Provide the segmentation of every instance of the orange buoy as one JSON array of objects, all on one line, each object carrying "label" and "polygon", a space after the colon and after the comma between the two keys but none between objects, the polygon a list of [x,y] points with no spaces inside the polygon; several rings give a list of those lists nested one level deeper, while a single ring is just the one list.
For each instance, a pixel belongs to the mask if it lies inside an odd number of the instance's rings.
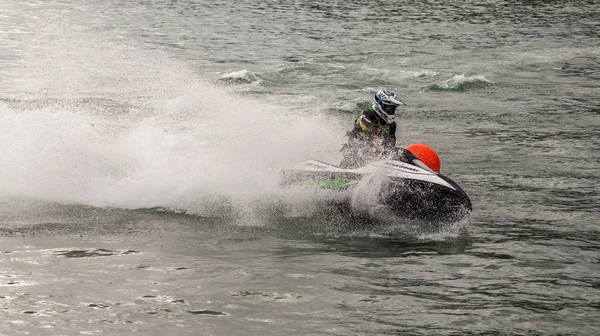
[{"label": "orange buoy", "polygon": [[408,150],[422,162],[431,169],[437,173],[440,173],[440,160],[437,154],[433,149],[426,145],[422,144],[412,144],[404,148]]}]

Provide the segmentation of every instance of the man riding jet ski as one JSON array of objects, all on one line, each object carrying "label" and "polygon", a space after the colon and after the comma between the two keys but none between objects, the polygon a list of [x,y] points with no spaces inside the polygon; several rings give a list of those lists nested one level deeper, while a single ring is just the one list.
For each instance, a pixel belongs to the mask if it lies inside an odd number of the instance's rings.
[{"label": "man riding jet ski", "polygon": [[[381,89],[374,95],[372,107],[364,111],[355,119],[353,129],[347,133],[349,140],[341,149],[343,158],[339,166],[340,168],[349,169],[361,167],[371,161],[379,160],[394,155],[393,159],[396,160],[409,163],[429,171],[434,171],[416,157],[410,150],[404,149],[399,152],[396,146],[396,131],[395,112],[398,106],[406,104],[398,98],[396,92],[386,89]],[[439,173],[439,169],[435,172]]]},{"label": "man riding jet ski", "polygon": [[348,132],[349,140],[342,148],[343,158],[339,166],[315,160],[307,160],[290,169],[283,169],[280,182],[282,187],[296,186],[334,190],[346,196],[347,201],[362,191],[359,187],[360,182],[368,176],[385,176],[386,182],[378,192],[378,203],[386,206],[394,213],[400,216],[430,220],[461,219],[471,212],[471,201],[465,192],[453,181],[440,173],[440,162],[436,153],[426,145],[414,144],[403,149],[395,147],[396,141],[395,133],[396,125],[394,119],[396,108],[404,104],[393,91],[383,89],[378,91],[374,97],[372,108],[365,110],[356,118],[353,129]]}]

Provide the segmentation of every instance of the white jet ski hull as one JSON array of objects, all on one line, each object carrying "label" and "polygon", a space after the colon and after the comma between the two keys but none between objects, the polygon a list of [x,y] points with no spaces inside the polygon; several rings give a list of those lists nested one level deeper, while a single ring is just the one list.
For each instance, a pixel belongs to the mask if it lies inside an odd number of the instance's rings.
[{"label": "white jet ski hull", "polygon": [[404,217],[431,220],[456,220],[466,217],[472,210],[471,202],[468,196],[455,182],[441,174],[433,173],[410,164],[398,161],[378,161],[356,169],[343,169],[327,163],[315,160],[307,160],[291,169],[286,169],[281,172],[280,183],[282,187],[301,186],[313,188],[323,188],[336,190],[342,193],[347,193],[349,197],[360,181],[366,177],[375,175],[384,176],[385,180],[384,186],[379,191],[378,202],[387,207],[395,214]]}]

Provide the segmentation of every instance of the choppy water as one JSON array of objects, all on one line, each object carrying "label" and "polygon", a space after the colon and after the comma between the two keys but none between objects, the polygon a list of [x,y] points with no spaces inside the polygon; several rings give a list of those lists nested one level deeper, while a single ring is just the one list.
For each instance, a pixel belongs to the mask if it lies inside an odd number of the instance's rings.
[{"label": "choppy water", "polygon": [[[451,1],[391,2],[385,6],[368,1],[174,1],[25,1],[2,0],[0,12],[0,335],[135,335],[351,335],[368,334],[453,335],[476,334],[519,335],[597,335],[600,331],[600,237],[598,208],[600,204],[600,4],[596,1]],[[342,217],[317,202],[322,195],[286,194],[277,187],[277,171],[309,158],[333,162],[356,113],[367,104],[375,89],[384,86],[397,90],[407,105],[399,116],[398,144],[427,143],[439,152],[443,173],[458,182],[473,199],[474,211],[468,220],[430,231],[426,223],[400,221],[375,225]]]}]

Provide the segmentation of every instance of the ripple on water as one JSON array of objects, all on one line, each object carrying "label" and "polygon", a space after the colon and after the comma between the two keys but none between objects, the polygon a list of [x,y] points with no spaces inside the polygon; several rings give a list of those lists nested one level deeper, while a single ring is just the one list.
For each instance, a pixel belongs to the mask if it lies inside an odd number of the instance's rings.
[{"label": "ripple on water", "polygon": [[83,249],[63,250],[59,250],[54,252],[55,255],[59,255],[68,258],[81,258],[100,257],[104,257],[116,255],[120,255],[135,254],[140,253],[132,250],[114,251],[100,248],[98,249],[89,249],[81,250]]},{"label": "ripple on water", "polygon": [[243,297],[256,298],[262,301],[281,302],[299,302],[308,300],[303,295],[292,293],[265,292],[242,290],[231,295],[234,297]]}]

